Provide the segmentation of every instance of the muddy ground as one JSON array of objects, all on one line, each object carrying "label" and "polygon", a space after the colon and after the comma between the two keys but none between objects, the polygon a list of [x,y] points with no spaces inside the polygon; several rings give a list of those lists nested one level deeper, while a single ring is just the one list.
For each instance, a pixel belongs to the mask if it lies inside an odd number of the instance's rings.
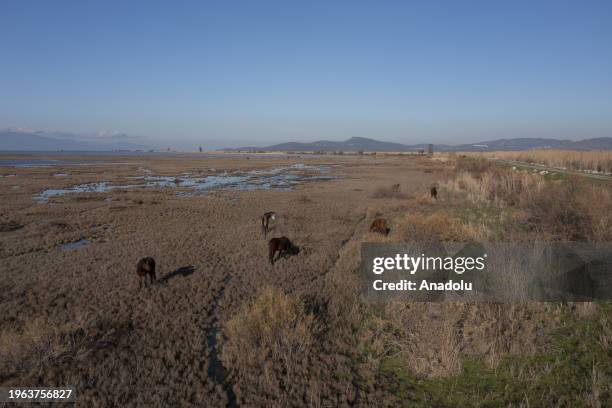
[{"label": "muddy ground", "polygon": [[[345,157],[323,158],[212,158],[148,157],[95,157],[71,158],[93,164],[76,166],[0,167],[0,222],[6,226],[0,234],[0,331],[6,336],[54,336],[61,349],[51,345],[0,373],[0,385],[38,386],[75,385],[80,406],[222,406],[236,404],[235,384],[227,380],[219,356],[223,341],[218,328],[268,284],[282,289],[285,293],[306,296],[320,291],[346,243],[366,238],[371,214],[392,211],[410,212],[401,198],[386,199],[374,198],[377,188],[399,183],[406,198],[426,194],[430,185],[440,179],[445,164],[422,157],[404,158]],[[247,191],[219,189],[188,197],[178,197],[176,187],[119,189],[103,193],[80,193],[53,197],[42,203],[33,198],[43,190],[96,182],[129,183],[130,177],[146,174],[177,176],[184,173],[215,174],[225,171],[267,169],[300,163],[329,166],[335,180],[302,182],[289,191],[277,189]],[[259,216],[269,210],[279,214],[267,238],[285,235],[301,248],[301,253],[270,265],[267,258],[267,243],[262,234]],[[156,258],[159,284],[140,290],[135,268],[137,261],[146,255]],[[61,246],[84,239],[89,244],[71,249]],[[240,402],[256,401],[255,396],[240,394]],[[13,358],[21,358],[18,351],[13,350]]]}]

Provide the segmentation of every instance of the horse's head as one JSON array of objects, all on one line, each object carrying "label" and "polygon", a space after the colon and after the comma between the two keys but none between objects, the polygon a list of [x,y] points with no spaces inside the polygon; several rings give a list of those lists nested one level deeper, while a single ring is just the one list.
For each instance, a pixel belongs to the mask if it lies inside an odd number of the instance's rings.
[{"label": "horse's head", "polygon": [[293,255],[295,255],[299,254],[300,251],[300,247],[292,243],[291,242],[290,248],[289,246],[288,252]]},{"label": "horse's head", "polygon": [[154,271],[155,269],[155,262],[153,258],[145,258],[143,264],[144,268],[149,271]]}]

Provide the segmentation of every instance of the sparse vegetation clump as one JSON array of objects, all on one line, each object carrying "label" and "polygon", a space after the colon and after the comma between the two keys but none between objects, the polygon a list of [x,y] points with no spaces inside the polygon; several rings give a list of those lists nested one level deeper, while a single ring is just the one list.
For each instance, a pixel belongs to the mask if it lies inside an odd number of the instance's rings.
[{"label": "sparse vegetation clump", "polygon": [[468,238],[467,233],[462,225],[453,218],[445,211],[438,211],[430,215],[412,214],[406,215],[399,225],[399,235],[402,240],[408,242],[452,241],[463,241]]},{"label": "sparse vegetation clump", "polygon": [[486,159],[482,158],[475,158],[461,157],[456,159],[455,168],[455,173],[467,172],[477,177],[482,174],[494,167],[494,164],[490,161]]},{"label": "sparse vegetation clump", "polygon": [[281,397],[279,403],[283,405],[307,398],[307,390],[300,387],[309,375],[308,357],[311,352],[316,329],[314,315],[306,313],[303,302],[289,295],[284,294],[279,288],[265,287],[254,301],[245,307],[226,323],[224,333],[227,338],[221,356],[224,365],[229,368],[231,376],[235,383],[237,397],[258,394],[263,400]]},{"label": "sparse vegetation clump", "polygon": [[399,185],[393,185],[388,187],[381,187],[377,188],[375,192],[372,194],[372,198],[383,199],[405,199],[410,197],[401,191]]},{"label": "sparse vegetation clump", "polygon": [[310,198],[305,194],[301,194],[297,199],[298,203],[304,204],[308,204],[312,202],[312,199]]},{"label": "sparse vegetation clump", "polygon": [[[599,241],[612,239],[612,190],[606,184],[598,185],[575,176],[567,177],[557,180],[549,180],[540,175],[496,166],[492,167],[485,165],[482,159],[465,159],[457,162],[458,173],[445,185],[449,190],[465,195],[468,201],[479,206],[493,206],[499,208],[507,208],[525,212],[527,226],[534,231],[556,240],[576,240]],[[473,161],[476,164],[465,164]]]},{"label": "sparse vegetation clump", "polygon": [[0,332],[0,372],[0,376],[16,376],[21,375],[36,376],[48,369],[56,369],[65,364],[70,364],[91,354],[101,352],[106,348],[113,347],[118,339],[132,331],[131,324],[113,322],[106,320],[88,320],[78,319],[65,323],[57,323],[46,317],[39,316],[18,326]]},{"label": "sparse vegetation clump", "polygon": [[13,327],[12,330],[5,330],[0,335],[0,371],[4,373],[15,373],[32,369],[38,369],[52,362],[53,358],[65,351],[65,347],[56,334],[56,330],[43,319],[39,317],[28,322],[21,327]]}]

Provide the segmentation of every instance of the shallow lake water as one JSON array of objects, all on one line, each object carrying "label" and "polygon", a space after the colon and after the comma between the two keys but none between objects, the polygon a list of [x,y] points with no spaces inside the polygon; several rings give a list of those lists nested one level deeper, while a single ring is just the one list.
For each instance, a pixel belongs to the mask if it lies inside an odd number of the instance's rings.
[{"label": "shallow lake water", "polygon": [[47,189],[34,196],[34,199],[40,202],[46,202],[52,197],[75,193],[103,193],[118,189],[157,188],[165,188],[182,189],[175,194],[181,197],[189,197],[195,194],[217,189],[249,190],[266,189],[278,189],[289,190],[294,186],[304,182],[332,180],[335,176],[325,175],[331,168],[324,166],[310,166],[302,164],[295,165],[261,170],[253,170],[246,172],[226,172],[214,175],[202,176],[195,176],[188,174],[183,174],[179,176],[162,176],[148,175],[127,177],[128,179],[142,182],[137,184],[112,184],[108,182],[98,182],[78,185],[62,189]]}]

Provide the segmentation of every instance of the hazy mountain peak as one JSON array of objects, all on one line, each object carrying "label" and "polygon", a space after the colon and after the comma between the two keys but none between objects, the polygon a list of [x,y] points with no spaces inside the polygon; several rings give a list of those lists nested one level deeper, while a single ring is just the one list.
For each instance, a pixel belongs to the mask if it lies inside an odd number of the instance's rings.
[{"label": "hazy mountain peak", "polygon": [[[512,150],[547,149],[586,150],[612,150],[612,137],[604,137],[603,138],[587,139],[579,141],[539,138],[506,138],[458,145],[434,144],[434,151],[489,151]],[[429,142],[425,141],[419,144],[407,145],[399,143],[381,141],[369,138],[359,137],[352,137],[344,141],[327,141],[323,140],[308,143],[298,142],[289,142],[255,149],[269,151],[377,151],[400,152],[415,151],[426,149]]]},{"label": "hazy mountain peak", "polygon": [[0,150],[9,151],[40,151],[77,150],[97,150],[101,151],[105,150],[128,149],[143,149],[148,147],[142,142],[142,138],[132,136],[119,132],[96,134],[93,135],[43,131],[24,128],[14,128],[10,129],[0,130]]}]

